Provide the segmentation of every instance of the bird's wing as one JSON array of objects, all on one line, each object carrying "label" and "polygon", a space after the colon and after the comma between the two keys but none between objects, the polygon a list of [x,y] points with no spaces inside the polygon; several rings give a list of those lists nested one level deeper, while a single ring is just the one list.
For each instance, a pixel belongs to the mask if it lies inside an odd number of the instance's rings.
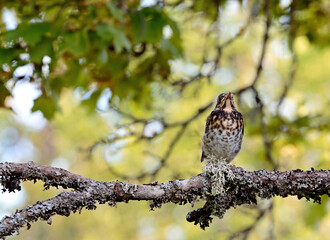
[{"label": "bird's wing", "polygon": [[206,157],[203,151],[201,157],[201,162],[203,162],[205,157]]},{"label": "bird's wing", "polygon": [[242,131],[242,135],[244,135],[244,120],[242,118],[242,126],[243,124]]},{"label": "bird's wing", "polygon": [[211,118],[212,114],[213,116],[214,111],[210,112],[212,113],[207,117],[205,128],[205,132],[208,132],[209,127]]},{"label": "bird's wing", "polygon": [[242,114],[238,112],[239,114],[239,120],[242,126],[242,135],[244,135],[244,122]]}]

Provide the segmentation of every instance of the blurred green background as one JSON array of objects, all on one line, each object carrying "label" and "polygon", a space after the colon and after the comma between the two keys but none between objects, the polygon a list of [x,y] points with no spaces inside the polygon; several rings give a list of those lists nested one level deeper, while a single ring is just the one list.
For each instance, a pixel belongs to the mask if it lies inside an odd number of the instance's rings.
[{"label": "blurred green background", "polygon": [[[197,175],[203,170],[200,161],[202,135],[206,118],[211,108],[199,114],[182,129],[182,123],[198,113],[198,109],[207,105],[220,93],[239,90],[250,85],[257,76],[255,88],[263,104],[262,110],[256,102],[255,93],[251,88],[236,95],[237,107],[245,119],[245,133],[242,150],[233,163],[249,170],[263,169],[330,169],[329,95],[330,83],[330,2],[325,0],[307,1],[286,0],[278,1],[201,1],[166,1],[146,0],[142,1],[72,0],[17,0],[0,2],[0,161],[21,162],[33,161],[42,164],[64,168],[80,175],[103,181],[124,180],[134,183],[146,183],[156,180],[160,182]],[[224,219],[214,219],[212,226],[204,231],[185,220],[186,215],[193,207],[168,204],[151,212],[148,202],[119,203],[116,208],[101,204],[95,211],[83,210],[81,214],[74,214],[69,217],[54,216],[51,226],[42,221],[33,224],[31,230],[21,229],[20,235],[7,239],[178,239],[327,239],[330,226],[330,201],[324,196],[320,205],[292,197],[284,198],[276,197],[271,200],[260,200],[258,206],[241,206],[227,212]],[[0,194],[0,213],[2,217],[37,201],[53,197],[63,189],[42,190],[42,183],[25,182],[21,192]],[[256,74],[262,49],[266,45],[260,75]],[[269,37],[264,42],[265,30]],[[267,18],[270,26],[267,30]]]}]

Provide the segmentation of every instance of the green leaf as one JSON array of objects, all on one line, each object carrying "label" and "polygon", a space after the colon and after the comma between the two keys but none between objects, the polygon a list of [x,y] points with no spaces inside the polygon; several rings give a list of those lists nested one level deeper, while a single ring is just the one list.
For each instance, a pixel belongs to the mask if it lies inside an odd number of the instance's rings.
[{"label": "green leaf", "polygon": [[31,61],[40,64],[42,63],[42,59],[45,55],[50,56],[54,55],[53,54],[53,49],[52,45],[53,43],[53,39],[50,39],[46,38],[39,44],[35,47],[31,49],[30,53],[30,57]]},{"label": "green leaf", "polygon": [[102,92],[102,90],[98,89],[96,90],[91,94],[89,98],[86,99],[81,102],[84,107],[90,112],[94,112],[96,107],[97,102]]},{"label": "green leaf", "polygon": [[121,52],[123,48],[129,50],[131,49],[131,45],[129,41],[126,37],[123,31],[118,31],[115,36],[114,40],[114,44],[115,50],[117,53]]},{"label": "green leaf", "polygon": [[161,39],[163,35],[163,28],[167,23],[167,18],[164,14],[164,13],[157,9],[153,8],[145,8],[140,11],[132,15],[132,19],[134,23],[133,30],[133,36],[135,40],[137,43],[142,42],[158,43]]},{"label": "green leaf", "polygon": [[62,48],[67,50],[78,57],[79,57],[85,54],[89,51],[89,41],[87,35],[84,31],[76,31],[78,32],[67,33],[63,35],[63,39]]},{"label": "green leaf", "polygon": [[176,47],[170,40],[166,39],[162,39],[161,42],[161,46],[160,46],[162,50],[163,51],[169,54],[168,58],[171,59],[174,57],[178,58],[181,57],[182,57],[182,49]]},{"label": "green leaf", "polygon": [[123,76],[125,74],[126,70],[125,70],[128,65],[129,61],[125,56],[113,53],[108,55],[108,64],[105,65],[104,67],[105,67],[104,71],[111,73],[111,75],[118,78]]},{"label": "green leaf", "polygon": [[99,53],[97,59],[101,64],[105,64],[108,60],[108,55],[107,50],[106,48],[102,48]]},{"label": "green leaf", "polygon": [[32,109],[32,113],[33,112],[40,110],[43,114],[46,119],[51,120],[54,116],[55,113],[58,109],[57,103],[55,102],[54,98],[49,96],[42,95],[34,101],[34,105]]},{"label": "green leaf", "polygon": [[107,41],[112,40],[114,36],[113,27],[111,25],[103,23],[101,23],[96,26],[96,32],[98,36]]},{"label": "green leaf", "polygon": [[123,29],[119,27],[108,24],[102,23],[97,25],[96,30],[97,34],[103,39],[107,41],[113,40],[114,46],[117,53],[121,52],[123,48],[130,50],[131,48],[131,44],[127,38]]},{"label": "green leaf", "polygon": [[221,2],[214,1],[196,0],[193,5],[192,8],[195,12],[199,12],[203,13],[206,17],[212,21],[215,21],[217,16],[217,12],[220,4],[220,5],[225,3],[226,1]]},{"label": "green leaf", "polygon": [[87,69],[83,66],[80,65],[78,61],[67,61],[66,64],[68,68],[68,70],[65,74],[65,75],[58,78],[50,78],[49,80],[51,88],[55,90],[58,93],[60,93],[62,88],[66,87],[69,88],[73,88],[80,87],[84,88],[88,86],[91,78],[89,73]]},{"label": "green leaf", "polygon": [[14,59],[16,59],[20,56],[18,55],[24,51],[25,50],[20,49],[16,49],[12,48],[6,49],[0,48],[0,65],[4,64],[5,63],[9,63]]},{"label": "green leaf", "polygon": [[180,30],[178,25],[176,21],[174,21],[170,18],[168,16],[167,20],[168,24],[172,30],[173,31],[173,35],[176,39],[177,38],[181,39],[180,34]]},{"label": "green leaf", "polygon": [[35,23],[27,25],[19,25],[15,30],[9,31],[8,32],[4,34],[4,40],[10,42],[10,41],[14,41],[21,37],[22,37],[25,42],[29,45],[31,46],[35,46],[42,38],[46,33],[50,31],[50,26],[47,22],[43,22],[41,23]]},{"label": "green leaf", "polygon": [[112,15],[115,16],[113,17],[119,20],[119,21],[123,21],[124,19],[124,12],[118,8],[117,7],[116,5],[110,2],[109,2],[105,5],[107,5],[107,7]]}]

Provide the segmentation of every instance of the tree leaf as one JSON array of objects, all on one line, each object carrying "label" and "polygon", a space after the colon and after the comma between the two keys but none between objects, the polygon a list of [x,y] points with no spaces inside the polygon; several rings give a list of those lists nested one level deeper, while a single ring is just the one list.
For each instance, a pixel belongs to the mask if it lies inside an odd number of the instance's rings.
[{"label": "tree leaf", "polygon": [[145,8],[140,11],[132,15],[133,25],[133,36],[135,40],[137,43],[142,42],[158,43],[161,39],[163,35],[163,28],[167,23],[167,19],[163,12],[159,11],[158,9],[152,8]]},{"label": "tree leaf", "polygon": [[80,31],[73,32],[71,33],[67,33],[63,35],[63,39],[62,48],[67,50],[78,57],[79,57],[85,54],[89,51],[89,40],[86,33],[82,30]]},{"label": "tree leaf", "polygon": [[10,42],[10,41],[14,41],[21,37],[22,37],[25,42],[29,45],[31,46],[35,46],[42,38],[49,30],[50,32],[50,26],[47,22],[43,22],[41,23],[37,23],[26,25],[19,25],[15,30],[9,31],[8,32],[4,34],[4,40]]},{"label": "tree leaf", "polygon": [[43,114],[46,119],[51,120],[54,116],[55,113],[58,109],[57,103],[55,102],[54,98],[49,96],[43,95],[42,95],[34,101],[34,105],[32,109],[32,113],[33,112],[40,110]]},{"label": "tree leaf", "polygon": [[49,81],[50,85],[52,89],[59,93],[61,92],[62,88],[66,87],[67,88],[73,88],[80,87],[85,88],[88,86],[90,79],[90,75],[86,67],[80,65],[78,61],[79,60],[73,60],[71,61],[67,61],[66,63],[68,70],[64,75],[58,78],[50,78]]},{"label": "tree leaf", "polygon": [[9,49],[0,48],[0,65],[4,64],[5,63],[9,63],[14,59],[16,59],[20,56],[18,55],[24,51],[20,49],[9,48]]},{"label": "tree leaf", "polygon": [[119,20],[119,21],[123,21],[124,19],[124,12],[117,7],[116,5],[111,2],[108,2],[106,5],[110,12],[114,17],[115,18]]},{"label": "tree leaf", "polygon": [[39,44],[35,47],[31,49],[30,53],[30,57],[31,61],[38,63],[38,64],[42,63],[42,59],[45,55],[50,56],[54,55],[53,54],[53,49],[52,45],[53,43],[53,39],[50,39],[46,38]]},{"label": "tree leaf", "polygon": [[89,111],[87,112],[94,112],[96,107],[97,102],[102,92],[102,90],[100,89],[95,90],[87,99],[86,99],[81,102],[84,107]]},{"label": "tree leaf", "polygon": [[178,58],[182,57],[182,53],[181,48],[177,48],[170,40],[166,39],[162,39],[161,42],[161,46],[160,44],[161,49],[169,55],[168,58],[170,59],[174,57]]},{"label": "tree leaf", "polygon": [[109,72],[114,76],[117,77],[122,76],[125,74],[125,70],[128,65],[129,61],[126,57],[118,54],[113,53],[108,55],[108,64],[104,66],[107,68],[103,70]]},{"label": "tree leaf", "polygon": [[97,34],[106,41],[108,41],[113,40],[114,46],[117,53],[121,52],[123,48],[130,50],[131,48],[131,44],[127,38],[123,29],[119,27],[108,24],[102,23],[97,25],[96,30]]},{"label": "tree leaf", "polygon": [[105,23],[101,23],[96,26],[96,31],[97,35],[106,41],[112,40],[114,38],[114,34],[113,29],[111,26],[111,25]]}]

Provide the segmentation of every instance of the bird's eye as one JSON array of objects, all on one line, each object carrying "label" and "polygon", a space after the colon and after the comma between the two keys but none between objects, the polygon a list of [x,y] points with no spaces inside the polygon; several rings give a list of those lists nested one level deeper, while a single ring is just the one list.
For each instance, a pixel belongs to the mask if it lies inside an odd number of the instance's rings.
[{"label": "bird's eye", "polygon": [[218,97],[218,102],[222,102],[220,101],[224,98],[225,94],[220,94]]}]

